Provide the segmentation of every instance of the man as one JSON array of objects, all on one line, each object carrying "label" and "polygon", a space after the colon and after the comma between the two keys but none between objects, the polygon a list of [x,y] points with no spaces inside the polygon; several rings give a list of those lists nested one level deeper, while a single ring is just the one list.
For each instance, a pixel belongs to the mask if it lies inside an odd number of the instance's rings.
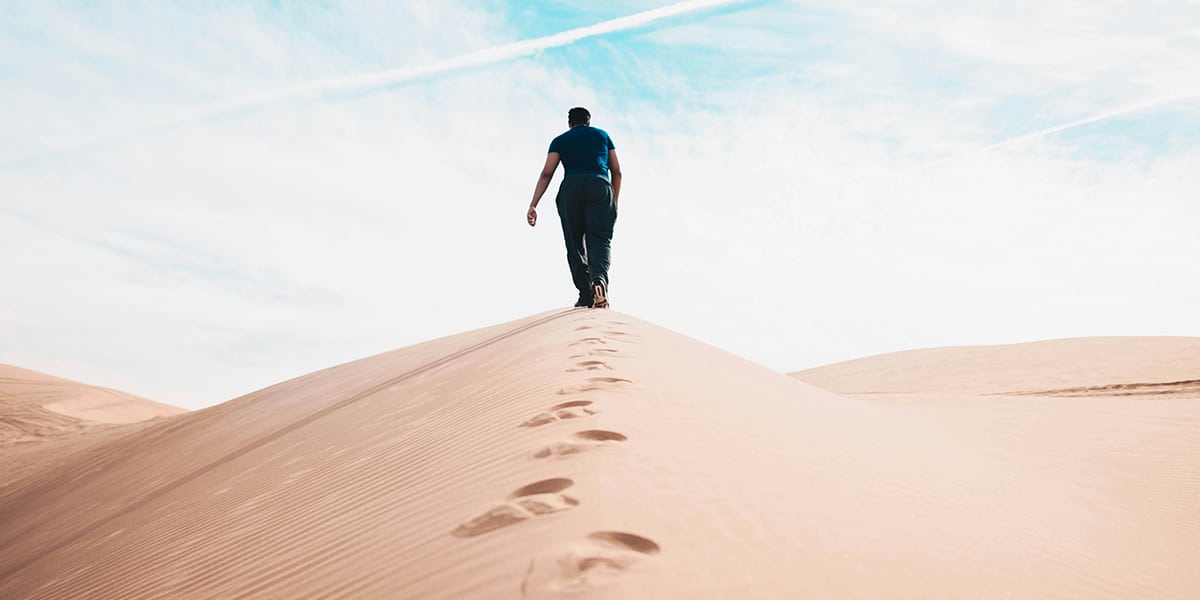
[{"label": "man", "polygon": [[564,166],[565,175],[555,199],[561,222],[567,250],[567,258],[573,281],[580,295],[575,307],[608,308],[608,274],[611,244],[621,183],[621,170],[612,140],[605,131],[590,126],[590,113],[586,108],[576,107],[569,110],[568,117],[569,130],[553,139],[527,213],[527,223],[535,227],[537,220],[536,206],[548,188],[560,160]]}]

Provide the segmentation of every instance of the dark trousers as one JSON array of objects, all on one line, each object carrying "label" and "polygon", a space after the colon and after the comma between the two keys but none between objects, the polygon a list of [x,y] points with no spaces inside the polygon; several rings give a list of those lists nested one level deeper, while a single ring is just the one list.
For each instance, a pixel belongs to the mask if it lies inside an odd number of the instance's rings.
[{"label": "dark trousers", "polygon": [[564,178],[558,192],[556,203],[563,230],[568,262],[574,284],[580,293],[580,298],[590,300],[592,296],[591,288],[592,282],[602,282],[607,290],[611,242],[617,211],[611,184],[601,177],[589,175],[572,175]]}]

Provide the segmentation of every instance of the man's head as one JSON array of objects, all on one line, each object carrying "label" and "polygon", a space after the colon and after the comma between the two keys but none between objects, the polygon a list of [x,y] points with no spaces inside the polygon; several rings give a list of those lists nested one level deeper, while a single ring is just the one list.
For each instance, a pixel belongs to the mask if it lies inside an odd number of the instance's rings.
[{"label": "man's head", "polygon": [[570,127],[581,126],[581,125],[585,126],[590,124],[590,113],[585,107],[574,107],[569,110],[568,115],[568,122]]}]

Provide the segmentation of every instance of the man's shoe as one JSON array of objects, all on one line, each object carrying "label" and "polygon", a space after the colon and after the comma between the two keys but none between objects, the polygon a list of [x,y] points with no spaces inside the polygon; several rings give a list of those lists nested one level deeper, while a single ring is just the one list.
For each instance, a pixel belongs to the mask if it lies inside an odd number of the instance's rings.
[{"label": "man's shoe", "polygon": [[581,289],[579,292],[579,296],[577,302],[573,305],[576,307],[591,308],[593,303],[593,294],[591,290],[587,289]]},{"label": "man's shoe", "polygon": [[597,281],[592,284],[593,294],[592,308],[597,308],[604,309],[609,308],[609,303],[606,292],[606,288],[603,282]]}]

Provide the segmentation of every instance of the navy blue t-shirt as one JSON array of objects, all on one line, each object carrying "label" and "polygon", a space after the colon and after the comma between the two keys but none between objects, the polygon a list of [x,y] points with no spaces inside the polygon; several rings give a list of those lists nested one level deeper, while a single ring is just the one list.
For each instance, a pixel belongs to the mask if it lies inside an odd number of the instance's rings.
[{"label": "navy blue t-shirt", "polygon": [[608,180],[609,176],[608,160],[609,152],[615,148],[610,136],[603,130],[589,126],[577,126],[554,138],[550,144],[548,152],[557,152],[564,167],[565,175],[593,174]]}]

